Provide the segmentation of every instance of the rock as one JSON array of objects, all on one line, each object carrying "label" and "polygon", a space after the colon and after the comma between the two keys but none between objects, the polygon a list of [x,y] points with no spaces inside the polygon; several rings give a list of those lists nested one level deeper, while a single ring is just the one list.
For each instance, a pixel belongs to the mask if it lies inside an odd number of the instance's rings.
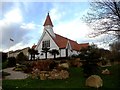
[{"label": "rock", "polygon": [[107,69],[106,69],[102,71],[102,74],[106,74],[109,75],[110,73],[111,72]]},{"label": "rock", "polygon": [[68,71],[64,70],[58,71],[60,70],[54,70],[50,72],[49,71],[49,75],[48,79],[65,79],[69,77],[69,75]]},{"label": "rock", "polygon": [[68,63],[61,63],[63,64],[59,64],[58,66],[66,69],[69,69],[69,67]]},{"label": "rock", "polygon": [[43,72],[41,75],[40,73],[40,79],[42,80],[46,80],[46,76]]},{"label": "rock", "polygon": [[100,76],[96,75],[92,75],[86,79],[86,86],[97,88],[102,87],[103,83],[103,82]]},{"label": "rock", "polygon": [[69,75],[68,71],[64,70],[60,70],[62,71],[59,73],[63,80],[64,79],[65,79],[69,77]]}]

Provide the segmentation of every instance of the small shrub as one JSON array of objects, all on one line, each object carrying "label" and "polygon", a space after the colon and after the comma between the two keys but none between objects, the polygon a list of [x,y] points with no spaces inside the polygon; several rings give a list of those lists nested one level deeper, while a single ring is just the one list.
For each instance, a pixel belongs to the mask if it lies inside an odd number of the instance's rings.
[{"label": "small shrub", "polygon": [[14,70],[17,71],[24,71],[28,68],[24,65],[19,65],[15,67]]},{"label": "small shrub", "polygon": [[23,71],[23,69],[21,68],[16,68],[13,70],[18,71]]}]

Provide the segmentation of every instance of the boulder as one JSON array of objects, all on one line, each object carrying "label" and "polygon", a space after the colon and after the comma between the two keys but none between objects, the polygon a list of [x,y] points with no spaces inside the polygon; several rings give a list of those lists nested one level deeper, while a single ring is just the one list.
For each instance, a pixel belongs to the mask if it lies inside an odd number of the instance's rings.
[{"label": "boulder", "polygon": [[69,77],[69,75],[68,71],[64,70],[60,70],[62,71],[58,74],[60,75],[62,79],[65,79]]},{"label": "boulder", "polygon": [[86,86],[97,88],[102,87],[103,83],[103,82],[100,76],[96,75],[92,75],[86,79]]},{"label": "boulder", "polygon": [[111,72],[107,69],[106,69],[102,71],[102,75],[103,74],[109,75],[110,73]]}]

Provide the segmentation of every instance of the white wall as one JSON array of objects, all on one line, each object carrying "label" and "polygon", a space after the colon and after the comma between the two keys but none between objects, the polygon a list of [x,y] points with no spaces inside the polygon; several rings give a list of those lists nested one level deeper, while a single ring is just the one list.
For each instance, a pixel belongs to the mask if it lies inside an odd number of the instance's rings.
[{"label": "white wall", "polygon": [[[59,50],[59,55],[56,55],[56,57],[66,57],[66,49],[59,49],[59,48],[56,43],[55,43],[51,37],[48,33],[48,32],[44,30],[44,31],[41,38],[39,42],[41,43],[39,44],[38,44],[37,48],[35,49],[37,49],[39,53],[38,57],[40,58],[38,59],[45,59],[45,53],[41,52],[42,50],[42,41],[49,40],[50,40],[50,50],[55,49]],[[71,47],[69,44],[70,47],[68,47],[68,45],[65,47],[68,48],[68,56],[71,56],[75,54],[76,55],[78,55],[78,52],[74,50],[73,51]],[[47,58],[53,58],[55,57],[48,52],[47,54]],[[70,44],[69,41],[67,42]],[[72,51],[71,52],[71,50],[72,50]],[[42,54],[44,55],[41,55]]]},{"label": "white wall", "polygon": [[[42,50],[42,41],[49,40],[50,40],[50,50],[55,49],[59,50],[59,48],[53,40],[50,35],[46,32],[45,33],[43,37],[41,37],[42,39],[40,42],[40,43],[37,49],[39,53],[39,59],[45,59],[45,54],[44,52],[42,56],[41,54],[43,53],[41,52]],[[48,51],[47,57],[49,58],[53,58],[55,56],[51,55]],[[56,55],[56,57],[60,57],[60,55]]]},{"label": "white wall", "polygon": [[69,57],[72,56],[72,53],[70,49],[68,49],[68,55]]},{"label": "white wall", "polygon": [[72,53],[74,55],[78,55],[80,53],[77,51],[73,50]]},{"label": "white wall", "polygon": [[60,57],[66,57],[66,49],[60,49]]}]

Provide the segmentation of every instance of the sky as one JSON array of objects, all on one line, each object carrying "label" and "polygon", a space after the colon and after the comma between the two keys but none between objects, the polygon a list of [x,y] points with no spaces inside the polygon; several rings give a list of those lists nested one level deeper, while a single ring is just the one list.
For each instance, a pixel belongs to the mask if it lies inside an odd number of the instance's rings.
[{"label": "sky", "polygon": [[[0,10],[2,10],[0,14],[0,32],[2,32],[0,36],[0,44],[1,42],[0,50],[5,52],[7,51],[21,49],[26,47],[30,47],[35,44],[37,44],[42,34],[44,28],[43,25],[45,20],[48,13],[49,12],[52,22],[54,26],[53,28],[54,32],[63,36],[71,39],[78,42],[79,43],[93,43],[98,44],[99,47],[104,47],[102,44],[101,46],[100,37],[94,38],[90,38],[89,35],[93,30],[88,26],[87,25],[82,18],[83,18],[84,14],[85,16],[89,10],[90,6],[90,2],[22,2],[14,2],[10,1],[12,2],[0,2]],[[14,40],[15,41],[10,41],[10,38]]]}]

